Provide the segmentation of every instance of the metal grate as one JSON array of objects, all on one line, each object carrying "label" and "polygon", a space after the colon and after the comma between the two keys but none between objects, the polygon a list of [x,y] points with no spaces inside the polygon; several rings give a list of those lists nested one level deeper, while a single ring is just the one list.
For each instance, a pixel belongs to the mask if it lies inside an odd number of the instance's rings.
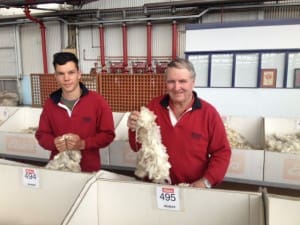
[{"label": "metal grate", "polygon": [[165,79],[163,74],[137,74],[133,75],[109,74],[99,75],[99,88],[100,92],[108,102],[113,112],[125,112],[135,110],[140,110],[140,107],[147,104],[153,97],[161,95],[166,92]]},{"label": "metal grate", "polygon": [[[164,94],[166,90],[164,74],[108,74],[96,75],[84,74],[82,77],[82,81],[89,90],[93,90],[101,94],[108,102],[113,112],[125,112],[135,110],[140,110],[140,107],[147,104],[154,97]],[[59,88],[53,74],[31,74],[32,96],[32,106],[41,107],[52,92]]]},{"label": "metal grate", "polygon": [[[59,87],[54,77],[54,74],[31,74],[31,78],[32,98],[32,106],[39,107],[43,106],[45,101],[49,96],[52,92],[59,88]],[[89,90],[92,90],[98,92],[98,88],[97,75],[83,74],[81,80]]]}]

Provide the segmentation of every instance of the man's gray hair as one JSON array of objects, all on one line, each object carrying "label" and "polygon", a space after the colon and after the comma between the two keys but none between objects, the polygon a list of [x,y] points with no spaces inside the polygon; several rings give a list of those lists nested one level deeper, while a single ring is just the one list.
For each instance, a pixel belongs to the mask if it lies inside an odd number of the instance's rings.
[{"label": "man's gray hair", "polygon": [[166,72],[167,73],[168,68],[176,68],[180,69],[184,68],[188,70],[191,74],[191,76],[194,80],[196,75],[195,70],[193,65],[189,60],[181,58],[177,58],[168,63],[167,67]]}]

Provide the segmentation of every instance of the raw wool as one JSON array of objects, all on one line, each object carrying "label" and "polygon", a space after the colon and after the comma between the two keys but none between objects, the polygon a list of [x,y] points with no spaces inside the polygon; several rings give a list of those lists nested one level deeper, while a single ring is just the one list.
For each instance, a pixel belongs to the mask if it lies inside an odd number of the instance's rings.
[{"label": "raw wool", "polygon": [[[58,170],[76,172],[81,172],[80,159],[81,161],[81,151],[79,150],[68,150],[58,153],[57,156],[56,154],[52,160],[50,160],[46,166],[47,169],[51,169]],[[66,136],[63,136],[64,141],[65,140],[69,137]]]},{"label": "raw wool", "polygon": [[266,138],[266,150],[271,151],[281,152],[296,153],[300,153],[300,132],[296,133],[283,135],[275,134],[268,135]]},{"label": "raw wool", "polygon": [[19,97],[17,93],[5,91],[1,91],[3,92],[0,92],[0,105],[3,106],[17,106],[19,102]]},{"label": "raw wool", "polygon": [[190,184],[188,183],[179,183],[178,186],[181,187],[190,187]]},{"label": "raw wool", "polygon": [[146,107],[141,107],[140,115],[137,121],[137,125],[136,134],[137,141],[141,143],[141,148],[137,154],[137,163],[135,173],[136,176],[140,178],[148,178],[151,182],[162,184],[169,183],[170,185],[171,181],[169,175],[169,170],[171,166],[168,160],[169,156],[166,152],[166,148],[161,142],[161,137],[160,130],[159,126],[155,123],[156,115]]},{"label": "raw wool", "polygon": [[27,128],[22,130],[23,133],[32,134],[34,134],[36,132],[37,128],[38,127],[29,127]]},{"label": "raw wool", "polygon": [[230,143],[231,148],[238,149],[260,149],[260,147],[255,147],[250,144],[244,136],[243,136],[239,133],[233,129],[231,128],[225,123],[225,125],[224,123],[225,128],[229,143]]}]

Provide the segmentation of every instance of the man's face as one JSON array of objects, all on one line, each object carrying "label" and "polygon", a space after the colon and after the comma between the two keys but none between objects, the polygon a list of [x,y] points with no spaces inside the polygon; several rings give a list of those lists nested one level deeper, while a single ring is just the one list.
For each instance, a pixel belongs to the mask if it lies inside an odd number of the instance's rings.
[{"label": "man's face", "polygon": [[74,62],[70,61],[63,65],[56,65],[55,70],[55,76],[58,83],[61,88],[62,88],[63,92],[70,93],[74,91],[75,89],[79,87],[79,82],[81,77],[81,73],[77,68]]},{"label": "man's face", "polygon": [[189,104],[192,98],[192,93],[194,86],[194,80],[191,75],[191,74],[187,69],[183,68],[168,68],[167,71],[167,75],[166,73],[167,78],[166,83],[167,81],[167,90],[169,94],[171,101],[176,104]]}]

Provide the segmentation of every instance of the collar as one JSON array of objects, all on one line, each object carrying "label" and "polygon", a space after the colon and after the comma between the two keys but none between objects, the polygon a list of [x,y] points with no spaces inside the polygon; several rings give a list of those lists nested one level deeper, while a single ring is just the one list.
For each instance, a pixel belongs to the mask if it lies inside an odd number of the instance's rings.
[{"label": "collar", "polygon": [[[60,101],[62,94],[62,89],[60,88],[50,94],[50,98],[54,101],[54,103],[58,104]],[[88,94],[89,90],[86,87],[81,81],[79,84],[82,91],[82,93],[80,97],[80,98]]]},{"label": "collar", "polygon": [[[201,102],[199,98],[197,97],[197,93],[194,91],[193,90],[194,102],[191,107],[192,107],[192,110],[200,109],[201,107]],[[167,109],[169,107],[170,103],[170,97],[167,93],[162,99],[160,102],[160,103],[163,107]]]}]

